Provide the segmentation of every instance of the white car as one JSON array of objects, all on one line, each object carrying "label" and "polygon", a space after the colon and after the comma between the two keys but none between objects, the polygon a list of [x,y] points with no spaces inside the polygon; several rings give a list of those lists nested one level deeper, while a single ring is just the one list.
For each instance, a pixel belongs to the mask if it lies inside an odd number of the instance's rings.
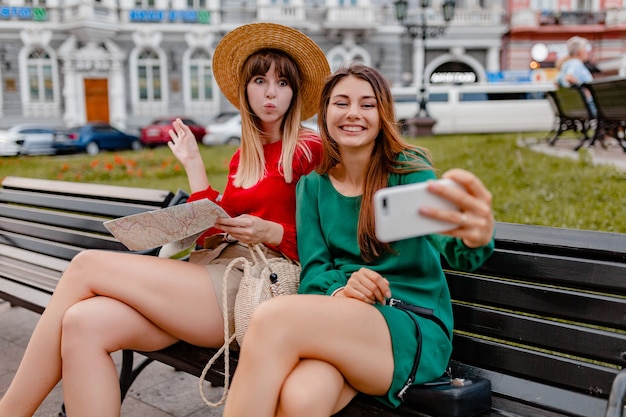
[{"label": "white car", "polygon": [[55,154],[56,150],[53,146],[54,139],[58,129],[46,125],[36,124],[21,124],[12,127],[6,130],[0,130],[0,155],[5,156],[12,156],[21,154],[32,155],[38,155]]},{"label": "white car", "polygon": [[[203,145],[221,145],[225,144],[232,145],[239,145],[241,140],[241,117],[239,113],[220,113],[211,123],[206,126],[206,133],[202,140]],[[312,118],[302,123],[303,127],[308,128],[316,132],[318,131],[316,119]]]},{"label": "white car", "polygon": [[220,113],[206,127],[206,133],[201,141],[205,145],[221,145],[225,144],[232,145],[239,145],[241,138],[241,117],[239,113]]}]

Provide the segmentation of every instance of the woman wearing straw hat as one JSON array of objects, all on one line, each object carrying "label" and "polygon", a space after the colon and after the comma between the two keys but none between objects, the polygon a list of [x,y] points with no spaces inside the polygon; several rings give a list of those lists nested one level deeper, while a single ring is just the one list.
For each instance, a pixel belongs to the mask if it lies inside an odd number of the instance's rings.
[{"label": "woman wearing straw hat", "polygon": [[[161,349],[181,340],[202,346],[218,347],[224,343],[222,311],[216,294],[221,294],[222,275],[231,258],[250,254],[243,244],[264,243],[269,256],[297,257],[295,230],[295,187],[299,178],[312,170],[319,160],[321,152],[319,138],[314,132],[301,128],[300,121],[310,117],[315,113],[323,83],[330,70],[324,54],[314,42],[296,30],[276,24],[258,23],[240,27],[227,34],[216,48],[213,60],[214,75],[225,96],[242,112],[242,144],[231,160],[228,181],[223,194],[210,187],[195,139],[180,121],[175,123],[170,148],[186,169],[192,193],[191,200],[209,198],[219,203],[232,217],[215,225],[241,243],[230,241],[220,245],[221,253],[202,253],[197,262],[183,262],[171,259],[101,251],[84,251],[74,258],[63,275],[47,307],[35,329],[15,377],[0,403],[0,417],[32,416],[50,391],[62,378],[65,404],[68,416],[120,416],[120,392],[115,365],[109,353],[123,349],[150,351]],[[236,293],[237,281],[233,285],[231,293]]]}]

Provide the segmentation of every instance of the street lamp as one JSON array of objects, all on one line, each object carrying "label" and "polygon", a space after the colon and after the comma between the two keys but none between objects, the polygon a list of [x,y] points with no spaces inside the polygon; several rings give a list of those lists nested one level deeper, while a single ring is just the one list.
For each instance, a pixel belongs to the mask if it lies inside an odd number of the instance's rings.
[{"label": "street lamp", "polygon": [[425,64],[426,51],[426,47],[425,43],[427,38],[435,38],[444,34],[447,24],[454,18],[455,0],[444,0],[442,7],[445,25],[438,25],[428,26],[426,20],[426,10],[430,5],[430,0],[419,0],[421,9],[420,22],[416,23],[407,21],[408,7],[408,0],[397,0],[394,2],[396,14],[396,17],[400,24],[404,26],[413,41],[419,36],[422,40],[421,45],[424,62],[422,66],[420,92],[419,109],[416,118],[424,117],[430,118],[427,108],[427,102],[425,72],[426,62]]}]

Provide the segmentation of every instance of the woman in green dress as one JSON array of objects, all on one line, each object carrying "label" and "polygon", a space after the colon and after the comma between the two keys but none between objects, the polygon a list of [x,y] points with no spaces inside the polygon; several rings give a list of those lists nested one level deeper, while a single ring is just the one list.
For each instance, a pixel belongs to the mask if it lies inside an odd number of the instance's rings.
[{"label": "woman in green dress", "polygon": [[[477,269],[493,251],[494,224],[491,194],[476,176],[466,170],[454,169],[442,175],[460,184],[460,188],[443,186],[432,181],[428,185],[429,191],[455,203],[461,211],[424,207],[419,210],[425,216],[455,224],[454,228],[446,232],[384,243],[375,238],[373,195],[380,188],[437,179],[427,150],[407,144],[402,138],[394,121],[393,102],[389,87],[380,73],[369,67],[357,64],[341,69],[329,78],[322,93],[319,115],[324,154],[317,171],[302,178],[297,187],[297,224],[299,253],[302,264],[300,295],[275,298],[259,306],[252,319],[223,416],[329,416],[341,410],[359,392],[371,395],[392,408],[401,404],[402,389],[408,384],[424,382],[438,378],[444,373],[450,359],[453,319],[450,296],[440,259],[441,254],[452,267],[465,270]],[[431,311],[427,317],[404,311],[390,304],[392,298]],[[413,370],[419,342],[422,348],[418,368]]]}]

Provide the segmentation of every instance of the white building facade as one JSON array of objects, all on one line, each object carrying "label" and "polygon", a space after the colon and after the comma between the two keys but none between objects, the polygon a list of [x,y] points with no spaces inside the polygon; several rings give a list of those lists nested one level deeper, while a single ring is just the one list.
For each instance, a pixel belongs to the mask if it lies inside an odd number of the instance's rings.
[{"label": "white building facade", "polygon": [[[263,21],[282,23],[301,30],[317,42],[324,51],[333,69],[346,62],[361,61],[380,70],[393,86],[408,85],[419,89],[423,74],[427,84],[466,83],[485,82],[506,70],[528,70],[508,66],[506,43],[510,36],[509,20],[511,5],[505,0],[457,0],[454,18],[441,36],[427,40],[424,46],[420,38],[412,39],[396,19],[392,0],[261,0],[244,2],[228,0],[0,0],[0,127],[6,127],[31,118],[69,127],[92,121],[106,121],[122,129],[134,129],[159,116],[184,115],[206,124],[214,115],[231,107],[219,92],[212,75],[211,60],[214,48],[225,33],[242,24]],[[442,0],[433,0],[423,16],[427,26],[442,25]],[[409,1],[409,20],[423,21],[417,1]],[[615,58],[626,51],[623,45],[614,51]],[[615,18],[626,22],[625,12],[622,4],[622,13]]]}]

